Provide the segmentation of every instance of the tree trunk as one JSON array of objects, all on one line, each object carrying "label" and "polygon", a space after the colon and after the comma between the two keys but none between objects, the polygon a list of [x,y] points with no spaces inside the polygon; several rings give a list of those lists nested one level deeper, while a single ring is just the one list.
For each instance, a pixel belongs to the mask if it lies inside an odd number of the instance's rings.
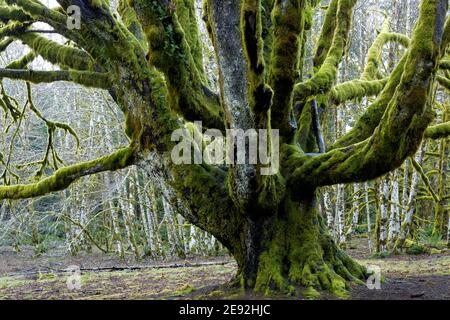
[{"label": "tree trunk", "polygon": [[337,186],[336,199],[336,210],[335,223],[336,231],[335,231],[338,244],[343,245],[344,245],[346,241],[345,226],[345,186],[341,184]]},{"label": "tree trunk", "polygon": [[450,210],[448,213],[448,218],[447,233],[447,247],[450,248]]},{"label": "tree trunk", "polygon": [[370,253],[373,251],[373,247],[371,235],[372,230],[371,219],[370,211],[369,194],[369,187],[367,182],[365,183],[364,184],[365,204],[366,211],[367,229],[368,244],[368,248]]},{"label": "tree trunk", "polygon": [[354,194],[353,194],[352,215],[352,219],[350,227],[347,233],[349,235],[347,236],[352,236],[356,231],[359,221],[360,209],[359,211],[360,205],[360,185],[358,184],[354,184],[353,186],[353,190]]},{"label": "tree trunk", "polygon": [[[446,201],[441,199],[446,195],[446,187],[447,173],[449,153],[447,139],[443,139],[440,144],[439,175],[437,184],[437,188],[438,196],[440,201],[435,202],[434,213],[433,231],[433,235],[439,236],[444,234],[444,225],[445,207]],[[446,121],[448,117],[444,116],[444,121]]]},{"label": "tree trunk", "polygon": [[[405,215],[400,229],[399,236],[395,244],[394,249],[395,250],[398,248],[402,248],[405,241],[407,237],[410,232],[411,225],[412,223],[413,215],[416,209],[416,199],[418,191],[420,180],[420,174],[415,170],[412,176],[411,180],[411,184],[409,197],[407,205],[407,210]],[[424,158],[426,150],[426,144],[424,144],[419,151],[415,156],[417,163],[421,164]]]},{"label": "tree trunk", "polygon": [[325,210],[327,219],[327,225],[330,230],[334,230],[334,220],[333,211],[331,207],[331,203],[330,194],[332,192],[326,191],[325,191],[323,196],[324,198],[324,207],[323,209]]},{"label": "tree trunk", "polygon": [[387,248],[387,244],[388,214],[389,190],[389,177],[387,174],[383,179],[381,190],[380,208],[379,213],[380,217],[379,219],[380,223],[379,236],[379,252],[386,252]]},{"label": "tree trunk", "polygon": [[239,267],[238,275],[246,288],[269,295],[272,291],[280,291],[311,296],[317,295],[317,290],[330,290],[334,293],[341,296],[346,295],[347,281],[357,281],[365,277],[365,270],[355,262],[336,246],[331,236],[328,232],[325,223],[317,210],[316,199],[312,193],[296,201],[288,195],[280,207],[276,216],[271,217],[248,220],[247,229],[244,234],[246,244],[242,253],[235,254]]},{"label": "tree trunk", "polygon": [[399,214],[400,216],[399,207],[399,193],[398,172],[396,171],[392,174],[391,183],[392,181],[391,202],[389,220],[389,227],[388,240],[389,244],[393,244],[396,240],[398,236],[399,230],[400,219]]}]

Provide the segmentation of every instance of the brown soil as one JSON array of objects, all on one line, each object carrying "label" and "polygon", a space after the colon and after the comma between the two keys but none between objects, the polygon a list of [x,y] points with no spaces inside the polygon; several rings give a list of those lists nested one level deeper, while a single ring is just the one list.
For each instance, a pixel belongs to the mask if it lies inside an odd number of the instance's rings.
[{"label": "brown soil", "polygon": [[[244,297],[235,292],[226,289],[223,285],[231,280],[236,270],[236,264],[228,257],[219,257],[206,260],[196,259],[165,261],[156,261],[148,260],[133,262],[131,258],[124,262],[114,257],[100,253],[82,254],[76,257],[68,256],[61,250],[55,250],[34,258],[32,248],[23,248],[22,252],[17,253],[8,247],[1,247],[0,252],[0,299],[174,299],[212,299],[235,298],[255,299],[262,297],[248,296]],[[450,300],[450,252],[434,255],[399,255],[381,259],[368,259],[364,238],[357,238],[350,242],[347,251],[361,263],[365,265],[378,266],[384,279],[379,290],[370,290],[365,286],[351,286],[351,299],[359,300],[364,299],[376,300],[395,299],[433,299]],[[68,287],[67,281],[71,275],[65,268],[76,265],[81,268],[80,289],[71,291]],[[324,293],[323,299],[337,299]]]}]

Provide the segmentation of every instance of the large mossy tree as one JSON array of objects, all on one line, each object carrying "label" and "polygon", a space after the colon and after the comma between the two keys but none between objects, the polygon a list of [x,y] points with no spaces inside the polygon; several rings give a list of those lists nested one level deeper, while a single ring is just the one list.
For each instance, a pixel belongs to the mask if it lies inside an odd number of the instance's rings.
[{"label": "large mossy tree", "polygon": [[[107,90],[125,115],[129,146],[102,158],[61,168],[33,183],[16,185],[6,182],[0,188],[0,199],[20,199],[40,196],[63,189],[82,176],[138,165],[153,179],[164,180],[168,187],[166,196],[185,207],[181,213],[192,223],[212,234],[227,247],[238,263],[237,284],[248,290],[263,293],[277,292],[314,294],[322,288],[344,296],[350,282],[360,282],[367,276],[365,270],[335,245],[317,209],[316,192],[319,187],[341,183],[361,182],[379,177],[399,167],[405,159],[415,153],[425,136],[442,137],[449,133],[449,124],[431,127],[435,84],[449,82],[444,73],[438,76],[450,37],[447,0],[422,0],[420,16],[411,38],[390,32],[386,23],[369,51],[366,68],[360,79],[337,85],[338,68],[347,48],[356,0],[330,0],[315,55],[313,75],[305,76],[303,60],[315,10],[320,10],[318,0],[205,0],[204,14],[219,70],[220,93],[216,93],[208,87],[193,0],[120,0],[117,11],[113,12],[107,0],[58,0],[59,7],[49,8],[35,0],[3,0],[0,9],[2,51],[16,39],[31,47],[31,53],[0,70],[0,77],[36,83],[70,81],[83,85]],[[174,165],[170,157],[172,148],[171,133],[186,121],[201,121],[207,128],[280,129],[280,170],[276,175],[263,176],[256,165],[211,166],[204,163],[195,165]],[[368,96],[377,96],[353,128],[333,145],[322,146],[316,107],[327,113],[332,105]],[[388,78],[381,78],[378,68],[384,43],[395,40],[409,49]],[[34,22],[44,22],[71,42],[65,45],[54,42],[32,30]],[[28,70],[26,66],[38,55],[61,68],[57,71]],[[72,4],[81,9],[81,29],[68,29],[66,10]],[[15,117],[21,118],[8,104],[8,95],[2,95],[2,106]]]}]

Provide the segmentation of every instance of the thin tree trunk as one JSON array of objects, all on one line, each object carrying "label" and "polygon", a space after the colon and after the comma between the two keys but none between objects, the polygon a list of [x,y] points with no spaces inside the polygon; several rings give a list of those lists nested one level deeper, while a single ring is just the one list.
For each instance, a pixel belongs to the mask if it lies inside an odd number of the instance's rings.
[{"label": "thin tree trunk", "polygon": [[392,185],[391,196],[391,200],[389,220],[389,224],[388,243],[391,244],[395,242],[397,238],[399,230],[398,231],[399,217],[400,214],[399,209],[399,190],[398,177],[398,173],[396,170],[392,175],[392,180],[391,178]]},{"label": "thin tree trunk", "polygon": [[345,186],[341,184],[337,186],[336,199],[336,215],[335,220],[337,240],[340,245],[344,245],[346,241],[346,237],[344,227],[345,229],[345,200],[344,202],[345,196]]},{"label": "thin tree trunk", "polygon": [[353,187],[353,197],[352,210],[353,214],[352,215],[352,219],[350,227],[348,233],[350,236],[355,232],[359,222],[359,218],[360,212],[359,208],[360,204],[360,185],[358,184],[354,184]]},{"label": "thin tree trunk", "polygon": [[402,197],[402,203],[401,208],[400,223],[399,230],[400,232],[401,224],[401,220],[402,222],[407,212],[407,208],[409,193],[408,194],[409,188],[409,160],[406,160],[404,164],[403,171],[403,176]]},{"label": "thin tree trunk", "polygon": [[368,243],[368,247],[370,254],[373,250],[372,237],[371,231],[372,227],[371,222],[370,208],[369,197],[369,187],[367,181],[364,185],[365,199],[366,207],[365,205],[366,210],[367,230]]},{"label": "thin tree trunk", "polygon": [[333,236],[335,236],[335,232],[334,219],[333,213],[330,196],[330,190],[329,192],[328,190],[323,193],[324,202],[323,200],[324,205],[324,209],[326,213],[327,223],[328,228],[333,231]]},{"label": "thin tree trunk", "polygon": [[[420,174],[415,170],[412,175],[411,182],[410,192],[407,207],[407,211],[402,223],[400,230],[398,239],[395,245],[394,249],[402,248],[405,241],[410,231],[413,215],[415,211],[416,207],[416,199],[418,191],[418,188],[420,180]],[[417,163],[421,164],[423,160],[426,149],[426,145],[424,143],[415,157]]]},{"label": "thin tree trunk", "polygon": [[[116,208],[112,200],[105,195],[104,196],[104,202],[107,209],[110,212],[112,229],[112,240],[116,247],[116,251],[121,259],[124,259],[125,256],[123,244],[123,240],[120,229],[120,225],[118,212],[118,208]],[[106,173],[104,176],[105,180],[105,184],[108,190],[112,191],[112,195],[116,194],[115,193],[115,189],[111,182],[111,177],[112,173]]]},{"label": "thin tree trunk", "polygon": [[381,186],[381,190],[380,209],[379,211],[380,217],[379,244],[380,252],[383,253],[387,251],[387,242],[388,214],[389,192],[389,177],[387,174],[383,179]]},{"label": "thin tree trunk", "polygon": [[[434,212],[433,231],[433,235],[440,236],[444,234],[444,219],[445,211],[444,207],[446,203],[442,199],[446,194],[445,188],[446,188],[448,161],[449,152],[448,147],[447,139],[443,139],[440,144],[439,173],[437,185],[437,193],[440,200],[435,202]],[[446,120],[446,117],[443,119]]]},{"label": "thin tree trunk", "polygon": [[[132,202],[131,195],[133,194],[131,191],[132,187],[129,181],[128,181],[122,189],[121,196],[119,200],[120,205],[122,213],[124,220],[124,224],[129,244],[134,254],[136,259],[139,260],[140,258],[140,253],[136,241],[133,225],[133,221],[135,216],[134,213],[134,206]],[[127,199],[128,205],[125,202]],[[130,178],[127,176],[127,180]]]}]

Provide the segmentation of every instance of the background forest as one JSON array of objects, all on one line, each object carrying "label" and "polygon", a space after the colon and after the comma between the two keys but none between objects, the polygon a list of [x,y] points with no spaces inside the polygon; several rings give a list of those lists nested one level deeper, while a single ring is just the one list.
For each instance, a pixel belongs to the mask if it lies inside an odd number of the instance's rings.
[{"label": "background forest", "polygon": [[[0,205],[0,246],[12,246],[18,253],[22,248],[31,246],[37,256],[55,248],[62,248],[71,255],[92,251],[140,260],[146,258],[161,260],[175,258],[222,256],[228,254],[223,246],[212,236],[187,222],[179,213],[183,208],[182,204],[175,206],[163,197],[164,181],[148,181],[137,167],[131,167],[120,171],[82,178],[64,191],[31,200],[1,200]],[[367,256],[384,257],[397,253],[418,254],[433,254],[445,252],[450,243],[449,138],[440,140],[425,140],[417,154],[406,161],[401,168],[379,179],[365,183],[340,185],[322,188],[318,194],[321,211],[336,242],[346,250],[352,238],[364,239]],[[37,85],[6,79],[0,80],[0,177],[4,184],[15,183],[24,177],[47,175],[64,165],[95,158],[111,152],[127,143],[123,116],[107,92],[64,82]],[[378,65],[380,80],[390,74],[405,52],[405,47],[419,14],[419,0],[360,0],[355,7],[349,45],[339,69],[339,84],[360,77],[368,61]],[[332,112],[321,119],[326,141],[332,143],[349,131],[373,99],[365,98],[341,104],[337,96]],[[197,14],[204,47],[204,63],[211,86],[217,88],[218,77],[212,50],[202,18],[202,0],[197,0]],[[311,73],[314,53],[328,2],[323,0],[322,10],[317,10],[308,41],[305,57],[305,73]],[[435,101],[436,124],[447,122],[450,117],[449,85],[443,81],[435,87]],[[5,43],[0,43],[0,68],[9,67],[28,52],[25,45],[16,41],[4,50]],[[30,65],[31,69],[54,68],[38,56]],[[67,42],[60,36],[43,31],[42,35],[60,43]],[[22,114],[25,103],[32,100],[34,107],[33,113]],[[386,33],[397,33],[406,36],[396,41],[389,41]],[[373,44],[383,42],[379,52]],[[447,67],[443,72],[448,79],[450,72]],[[15,110],[17,118],[11,117],[11,109]]]}]

